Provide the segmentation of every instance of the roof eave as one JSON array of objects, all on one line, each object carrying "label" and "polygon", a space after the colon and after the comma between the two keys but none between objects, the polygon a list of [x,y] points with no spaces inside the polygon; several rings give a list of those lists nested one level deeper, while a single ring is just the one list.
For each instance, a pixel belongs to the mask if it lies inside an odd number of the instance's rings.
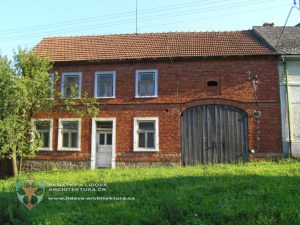
[{"label": "roof eave", "polygon": [[187,60],[197,59],[218,58],[231,58],[256,57],[277,56],[281,54],[277,53],[273,52],[274,53],[256,54],[242,54],[222,55],[212,55],[192,56],[175,56],[165,57],[137,58],[133,58],[113,59],[91,59],[93,60],[88,59],[84,60],[85,59],[79,60],[53,60],[51,61],[55,64],[63,64],[84,63],[118,63],[135,62],[139,62],[143,61],[144,62],[165,61]]}]

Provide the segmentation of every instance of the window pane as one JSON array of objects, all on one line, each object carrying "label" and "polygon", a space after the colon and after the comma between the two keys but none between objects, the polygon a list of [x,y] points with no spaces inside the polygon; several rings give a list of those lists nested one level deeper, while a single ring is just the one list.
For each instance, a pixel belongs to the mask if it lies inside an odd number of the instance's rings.
[{"label": "window pane", "polygon": [[99,83],[101,84],[98,84],[98,94],[97,92],[98,97],[103,97],[105,94],[105,85],[103,83]]},{"label": "window pane", "polygon": [[37,131],[38,130],[50,130],[50,121],[37,121],[35,123]]},{"label": "window pane", "polygon": [[102,129],[100,128],[105,129],[112,129],[112,122],[97,122],[97,128],[100,129],[98,128]]},{"label": "window pane", "polygon": [[112,95],[113,89],[112,91],[113,87],[112,89],[112,84],[104,83],[100,83],[99,86],[98,93],[98,97],[111,97]]},{"label": "window pane", "polygon": [[152,80],[153,82],[154,78],[154,73],[150,72],[152,73],[148,73],[144,72],[145,73],[140,73],[140,80],[143,81],[151,81]]},{"label": "window pane", "polygon": [[139,133],[139,147],[145,147],[145,133]]},{"label": "window pane", "polygon": [[112,83],[108,84],[107,83],[106,92],[106,96],[113,96],[112,92],[113,94],[113,90]]},{"label": "window pane", "polygon": [[147,91],[147,95],[154,95],[154,82],[148,82]]},{"label": "window pane", "polygon": [[99,143],[100,145],[104,145],[105,143],[105,134],[104,133],[100,133],[99,138]]},{"label": "window pane", "polygon": [[78,147],[78,146],[77,142],[78,143],[77,133],[71,133],[71,147],[74,148]]},{"label": "window pane", "polygon": [[100,81],[103,82],[113,83],[112,82],[113,78],[112,80],[112,74],[106,74],[105,75],[101,75],[97,76],[100,77]]},{"label": "window pane", "polygon": [[61,123],[63,124],[63,129],[66,130],[78,130],[78,122],[65,122]]},{"label": "window pane", "polygon": [[112,145],[112,134],[111,133],[107,133],[107,137],[106,144],[108,145]]},{"label": "window pane", "polygon": [[139,95],[142,96],[151,96],[155,94],[155,73],[151,72],[140,72],[139,75]]},{"label": "window pane", "polygon": [[147,95],[147,87],[145,83],[139,82],[139,95],[141,96],[143,96]]},{"label": "window pane", "polygon": [[41,134],[41,139],[43,142],[42,148],[43,147],[49,147],[49,138],[50,134],[47,132],[45,132]]},{"label": "window pane", "polygon": [[154,122],[140,122],[139,125],[139,129],[142,130],[154,130]]},{"label": "window pane", "polygon": [[77,75],[64,75],[64,93],[65,97],[71,97],[73,95],[78,96],[79,94],[79,76]]},{"label": "window pane", "polygon": [[63,147],[69,147],[69,134],[67,133],[63,133]]},{"label": "window pane", "polygon": [[105,96],[109,97],[113,95],[113,75],[111,74],[106,74],[104,75],[98,75],[98,97],[105,97]]},{"label": "window pane", "polygon": [[154,133],[147,133],[147,147],[150,148],[154,148]]}]

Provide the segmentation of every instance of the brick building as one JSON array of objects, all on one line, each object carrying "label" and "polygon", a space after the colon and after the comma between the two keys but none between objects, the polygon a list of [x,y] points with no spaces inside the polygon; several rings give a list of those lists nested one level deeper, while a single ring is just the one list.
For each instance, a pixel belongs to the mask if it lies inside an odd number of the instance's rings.
[{"label": "brick building", "polygon": [[280,103],[276,54],[258,41],[251,31],[236,31],[234,32],[188,32],[64,37],[44,38],[33,50],[41,56],[49,57],[54,64],[54,70],[49,72],[53,79],[55,73],[60,76],[60,80],[54,84],[56,89],[61,91],[64,96],[68,97],[72,91],[71,86],[75,84],[78,91],[78,99],[84,92],[99,99],[101,113],[95,118],[88,117],[78,118],[69,112],[63,112],[40,115],[36,122],[37,127],[45,144],[34,159],[27,160],[25,164],[28,169],[59,167],[67,168],[88,167],[87,168],[171,164],[187,165],[243,161],[247,161],[250,155],[256,157],[275,157],[281,155]]}]

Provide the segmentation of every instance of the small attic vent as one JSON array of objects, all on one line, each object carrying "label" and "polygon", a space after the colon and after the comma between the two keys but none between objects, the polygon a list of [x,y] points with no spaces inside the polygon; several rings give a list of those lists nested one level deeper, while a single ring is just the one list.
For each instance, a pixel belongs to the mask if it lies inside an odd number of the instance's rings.
[{"label": "small attic vent", "polygon": [[207,86],[218,86],[218,82],[216,81],[208,81],[207,84]]}]

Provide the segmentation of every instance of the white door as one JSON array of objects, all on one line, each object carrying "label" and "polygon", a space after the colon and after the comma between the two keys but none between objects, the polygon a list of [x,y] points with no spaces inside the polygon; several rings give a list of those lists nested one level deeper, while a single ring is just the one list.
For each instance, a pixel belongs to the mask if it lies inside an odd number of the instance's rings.
[{"label": "white door", "polygon": [[97,131],[97,141],[96,160],[96,166],[102,168],[107,167],[111,168],[112,166],[112,130],[99,130],[101,131]]}]

